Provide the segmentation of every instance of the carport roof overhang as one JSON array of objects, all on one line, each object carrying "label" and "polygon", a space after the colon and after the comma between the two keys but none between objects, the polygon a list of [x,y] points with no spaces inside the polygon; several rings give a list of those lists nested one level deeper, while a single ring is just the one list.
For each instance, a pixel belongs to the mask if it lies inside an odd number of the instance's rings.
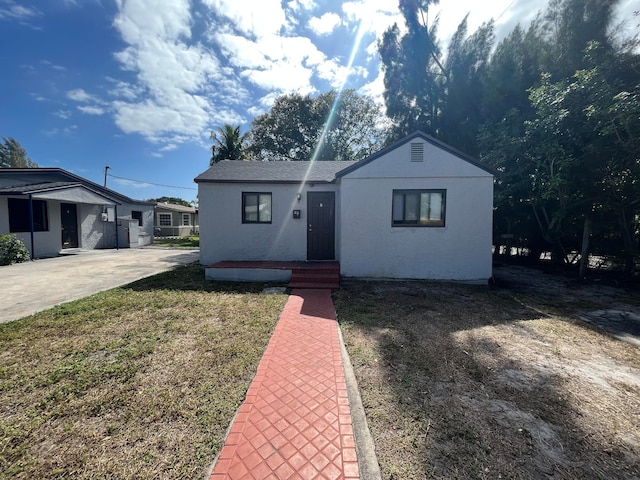
[{"label": "carport roof overhang", "polygon": [[48,183],[36,184],[14,187],[8,187],[0,188],[0,195],[15,196],[30,196],[34,199],[49,200],[56,200],[64,202],[104,205],[121,205],[114,199],[94,191],[79,183],[56,182],[58,183]]}]

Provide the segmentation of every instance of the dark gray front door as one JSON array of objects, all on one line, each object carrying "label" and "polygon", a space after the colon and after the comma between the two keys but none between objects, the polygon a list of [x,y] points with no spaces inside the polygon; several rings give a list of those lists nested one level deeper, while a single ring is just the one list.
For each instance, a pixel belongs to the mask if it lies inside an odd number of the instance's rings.
[{"label": "dark gray front door", "polygon": [[308,260],[335,260],[335,196],[334,192],[309,192],[307,196],[308,225],[307,246],[307,256]]},{"label": "dark gray front door", "polygon": [[75,204],[61,203],[62,247],[63,248],[77,248],[78,246],[77,213],[77,205]]}]

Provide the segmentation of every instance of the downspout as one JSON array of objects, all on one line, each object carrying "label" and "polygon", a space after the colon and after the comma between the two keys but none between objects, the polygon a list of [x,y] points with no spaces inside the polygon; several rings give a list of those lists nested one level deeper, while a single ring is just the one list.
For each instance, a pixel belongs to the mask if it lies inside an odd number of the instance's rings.
[{"label": "downspout", "polygon": [[30,229],[31,251],[31,260],[33,261],[35,257],[34,233],[34,224],[33,205],[33,201],[32,194],[29,194],[29,215]]},{"label": "downspout", "polygon": [[117,208],[117,204],[114,204],[115,227],[116,239],[116,250],[119,250],[119,244],[118,225],[118,219]]}]

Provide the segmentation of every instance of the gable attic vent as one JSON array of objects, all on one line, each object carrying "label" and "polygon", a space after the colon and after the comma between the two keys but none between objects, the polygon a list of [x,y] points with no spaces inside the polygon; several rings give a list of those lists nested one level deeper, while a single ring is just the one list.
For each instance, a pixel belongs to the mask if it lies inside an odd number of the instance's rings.
[{"label": "gable attic vent", "polygon": [[411,143],[411,162],[423,162],[424,158],[424,143]]}]

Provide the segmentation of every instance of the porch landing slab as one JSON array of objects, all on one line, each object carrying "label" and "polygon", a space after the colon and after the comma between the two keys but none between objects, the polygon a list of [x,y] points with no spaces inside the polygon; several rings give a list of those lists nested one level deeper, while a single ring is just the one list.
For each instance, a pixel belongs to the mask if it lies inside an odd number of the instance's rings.
[{"label": "porch landing slab", "polygon": [[205,267],[205,277],[211,280],[249,282],[266,282],[270,281],[288,283],[291,288],[313,288],[328,289],[339,288],[340,264],[336,261],[221,261]]},{"label": "porch landing slab", "polygon": [[314,270],[335,269],[339,269],[340,265],[338,261],[221,261],[207,266],[206,268],[229,269],[227,268],[244,269],[267,269],[280,270],[309,269]]}]

